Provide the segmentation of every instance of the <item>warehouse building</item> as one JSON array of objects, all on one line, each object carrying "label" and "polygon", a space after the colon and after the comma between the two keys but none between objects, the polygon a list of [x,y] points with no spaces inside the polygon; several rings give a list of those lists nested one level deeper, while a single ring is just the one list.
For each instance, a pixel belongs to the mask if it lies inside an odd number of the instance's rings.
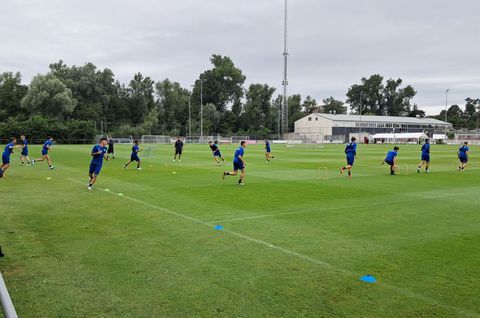
[{"label": "warehouse building", "polygon": [[443,133],[447,129],[451,129],[452,125],[446,122],[430,118],[400,117],[387,116],[343,115],[315,113],[300,119],[295,122],[295,131],[293,138],[306,139],[314,141],[323,141],[346,142],[353,134],[359,140],[372,135],[380,133],[424,133],[431,137],[436,133]]}]

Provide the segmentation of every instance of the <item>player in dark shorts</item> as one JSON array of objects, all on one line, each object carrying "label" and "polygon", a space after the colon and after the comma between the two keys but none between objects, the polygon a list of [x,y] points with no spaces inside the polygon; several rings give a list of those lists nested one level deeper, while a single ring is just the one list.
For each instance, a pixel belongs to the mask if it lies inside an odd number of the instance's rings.
[{"label": "player in dark shorts", "polygon": [[386,163],[390,166],[390,173],[393,177],[394,176],[396,175],[395,171],[397,170],[397,159],[399,148],[400,147],[395,146],[393,150],[388,152],[386,158],[383,160],[382,165]]},{"label": "player in dark shorts", "polygon": [[463,146],[460,147],[457,153],[460,163],[459,167],[458,168],[459,171],[464,171],[465,167],[467,166],[469,157],[468,155],[469,151],[468,142],[465,142]]},{"label": "player in dark shorts", "polygon": [[[217,142],[209,141],[209,146],[211,150],[214,157],[214,159],[217,163],[219,166],[223,162],[225,162],[225,160],[223,158],[219,148],[217,144]],[[219,160],[222,160],[222,162],[221,161]]]},{"label": "player in dark shorts", "polygon": [[112,137],[110,136],[109,138],[107,135],[108,140],[108,144],[107,157],[109,158],[111,154],[113,160],[115,158],[114,153],[114,142]]},{"label": "player in dark shorts", "polygon": [[178,155],[178,161],[180,162],[183,151],[184,144],[180,137],[178,137],[178,138],[174,145],[175,151],[175,153],[173,161],[175,162]]}]

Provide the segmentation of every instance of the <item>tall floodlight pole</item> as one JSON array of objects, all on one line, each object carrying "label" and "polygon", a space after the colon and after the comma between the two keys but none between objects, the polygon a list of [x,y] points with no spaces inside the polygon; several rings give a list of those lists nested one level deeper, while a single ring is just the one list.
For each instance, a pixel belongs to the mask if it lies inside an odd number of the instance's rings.
[{"label": "tall floodlight pole", "polygon": [[445,138],[447,138],[447,121],[448,105],[448,94],[450,90],[451,89],[447,89],[445,92],[445,102],[446,100],[445,105]]},{"label": "tall floodlight pole", "polygon": [[191,139],[191,93],[189,93],[188,105],[189,109],[189,116],[188,125],[189,135],[189,139]]},{"label": "tall floodlight pole", "polygon": [[282,84],[283,84],[283,92],[282,115],[282,133],[289,133],[288,120],[288,98],[287,94],[288,78],[288,54],[289,56],[287,44],[288,45],[287,39],[288,41],[288,5],[287,0],[285,0],[284,35],[284,49],[283,53],[284,61],[284,76]]},{"label": "tall floodlight pole", "polygon": [[361,128],[362,118],[363,102],[363,90],[360,95],[360,111],[359,115],[360,113],[359,128],[359,141],[357,142],[360,142],[361,136]]},{"label": "tall floodlight pole", "polygon": [[205,80],[201,79],[200,78],[200,83],[201,93],[200,97],[201,101],[200,110],[200,137],[201,143],[203,140],[203,81]]}]

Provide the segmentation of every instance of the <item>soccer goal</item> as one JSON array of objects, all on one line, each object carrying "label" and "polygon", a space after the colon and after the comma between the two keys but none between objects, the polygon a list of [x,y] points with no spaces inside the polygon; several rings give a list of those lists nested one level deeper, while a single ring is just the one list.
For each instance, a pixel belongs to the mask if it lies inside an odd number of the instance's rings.
[{"label": "soccer goal", "polygon": [[142,145],[143,144],[170,144],[171,142],[171,138],[170,136],[158,135],[143,135],[141,138]]}]

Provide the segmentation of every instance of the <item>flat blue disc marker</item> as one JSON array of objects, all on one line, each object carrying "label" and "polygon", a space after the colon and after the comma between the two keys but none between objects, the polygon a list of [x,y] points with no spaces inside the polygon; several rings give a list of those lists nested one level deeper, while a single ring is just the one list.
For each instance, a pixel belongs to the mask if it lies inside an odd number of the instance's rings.
[{"label": "flat blue disc marker", "polygon": [[360,278],[361,281],[372,284],[377,282],[376,278],[370,275],[365,275]]},{"label": "flat blue disc marker", "polygon": [[215,230],[223,230],[224,228],[224,227],[220,225],[216,225],[215,228]]}]

